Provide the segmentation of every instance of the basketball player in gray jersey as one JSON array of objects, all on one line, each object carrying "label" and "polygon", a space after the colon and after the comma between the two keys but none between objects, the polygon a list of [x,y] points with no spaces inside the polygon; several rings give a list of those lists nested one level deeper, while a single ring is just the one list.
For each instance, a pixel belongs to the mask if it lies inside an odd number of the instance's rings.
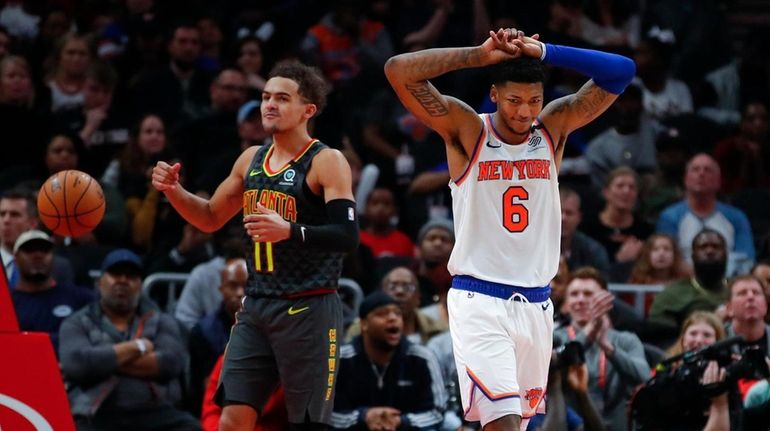
[{"label": "basketball player in gray jersey", "polygon": [[270,395],[280,382],[284,385],[287,408],[292,429],[310,430],[323,429],[330,423],[336,378],[339,340],[342,335],[342,306],[336,291],[344,254],[358,245],[358,226],[352,189],[351,170],[343,155],[309,136],[306,123],[323,108],[327,87],[319,71],[297,62],[284,62],[275,66],[263,91],[261,107],[263,127],[273,135],[272,145],[246,149],[235,163],[231,173],[220,185],[209,200],[193,195],[179,184],[180,165],[158,162],[153,171],[153,185],[165,194],[176,210],[189,222],[204,231],[216,231],[239,211],[243,211],[248,264],[250,272],[247,291],[227,348],[216,400],[223,406],[219,430],[253,430],[257,418]]}]

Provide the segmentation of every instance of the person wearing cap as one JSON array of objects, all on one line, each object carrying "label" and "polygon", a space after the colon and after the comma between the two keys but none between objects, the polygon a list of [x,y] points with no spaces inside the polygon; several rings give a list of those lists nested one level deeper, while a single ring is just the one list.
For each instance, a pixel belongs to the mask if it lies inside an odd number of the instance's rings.
[{"label": "person wearing cap", "polygon": [[102,275],[98,281],[99,301],[91,304],[64,320],[60,329],[60,353],[62,373],[68,385],[68,396],[72,413],[79,431],[116,430],[201,430],[194,416],[173,407],[181,398],[180,380],[187,362],[187,348],[182,342],[178,323],[170,316],[159,311],[152,301],[141,295],[142,260],[128,249],[117,249],[107,255],[101,265]]},{"label": "person wearing cap", "polygon": [[[13,288],[19,278],[14,260],[13,247],[20,234],[31,229],[39,229],[39,222],[36,199],[31,190],[18,186],[11,189],[5,190],[0,197],[0,256],[9,284]],[[74,272],[70,261],[63,257],[54,255],[53,268],[54,277],[60,282],[72,283],[74,279]]]},{"label": "person wearing cap", "polygon": [[[431,338],[449,330],[448,326],[446,321],[428,316],[419,308],[420,300],[420,286],[416,275],[409,268],[401,266],[393,269],[387,273],[381,282],[381,290],[391,296],[401,308],[403,325],[402,334],[413,343],[417,344],[426,345]],[[361,333],[360,321],[355,321],[346,333],[346,341],[351,340]]]},{"label": "person wearing cap", "polygon": [[455,235],[452,221],[447,219],[434,219],[427,222],[420,228],[417,239],[416,262],[412,269],[417,275],[420,287],[421,304],[425,306],[445,301],[447,291],[451,284],[451,277],[447,269],[447,264],[455,243]]},{"label": "person wearing cap", "polygon": [[19,280],[11,291],[12,299],[21,331],[47,332],[50,336],[55,352],[58,347],[58,332],[62,321],[76,311],[94,300],[94,294],[90,290],[57,280],[53,273],[54,245],[49,235],[39,230],[28,230],[20,235],[13,246],[14,259]]},{"label": "person wearing cap", "polygon": [[437,429],[444,419],[442,413],[446,403],[446,395],[439,365],[433,353],[422,346],[411,342],[403,336],[403,319],[400,307],[394,298],[383,291],[375,291],[364,299],[359,309],[361,335],[341,347],[337,391],[331,425],[336,429],[362,430]]}]

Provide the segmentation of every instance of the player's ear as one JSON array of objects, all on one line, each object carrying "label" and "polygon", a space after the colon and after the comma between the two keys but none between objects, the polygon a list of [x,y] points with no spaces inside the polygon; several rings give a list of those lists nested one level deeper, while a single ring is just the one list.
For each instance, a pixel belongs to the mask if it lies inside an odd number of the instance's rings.
[{"label": "player's ear", "polygon": [[496,86],[493,84],[490,89],[490,98],[493,103],[497,103],[498,101],[498,92]]},{"label": "player's ear", "polygon": [[304,117],[309,120],[311,118],[315,115],[317,111],[317,106],[314,104],[310,103],[305,105],[306,106],[305,110]]}]

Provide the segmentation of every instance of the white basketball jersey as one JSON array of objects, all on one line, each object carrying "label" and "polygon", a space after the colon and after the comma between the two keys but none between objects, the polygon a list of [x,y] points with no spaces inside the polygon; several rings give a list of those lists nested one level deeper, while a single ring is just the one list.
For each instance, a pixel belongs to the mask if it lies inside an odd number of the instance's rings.
[{"label": "white basketball jersey", "polygon": [[491,115],[481,114],[483,128],[466,170],[461,177],[449,182],[452,194],[456,240],[448,265],[451,275],[468,275],[483,280],[523,287],[539,287],[547,285],[557,272],[560,253],[561,215],[558,187],[558,174],[554,159],[554,145],[548,131],[536,121],[527,140],[517,145],[506,144],[494,129]]}]

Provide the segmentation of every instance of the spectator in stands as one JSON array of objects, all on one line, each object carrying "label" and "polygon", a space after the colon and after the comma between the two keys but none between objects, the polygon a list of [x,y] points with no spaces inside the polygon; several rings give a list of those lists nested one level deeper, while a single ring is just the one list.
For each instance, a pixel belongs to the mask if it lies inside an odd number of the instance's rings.
[{"label": "spectator in stands", "polygon": [[263,71],[264,62],[262,44],[261,40],[253,36],[247,35],[237,41],[236,63],[241,72],[246,76],[247,84],[252,95],[260,94],[263,89],[266,82]]},{"label": "spectator in stands", "polygon": [[[690,277],[692,272],[689,266],[684,260],[680,250],[673,238],[665,234],[653,234],[645,242],[627,280],[628,284],[655,285],[664,286]],[[647,316],[652,303],[655,297],[655,293],[646,293],[644,297],[644,307],[643,316]],[[621,298],[630,303],[636,299],[630,294],[620,294]]]},{"label": "spectator in stands", "polygon": [[173,406],[180,400],[180,381],[187,358],[187,352],[181,338],[179,327],[172,317],[158,311],[155,305],[141,294],[141,260],[137,255],[127,249],[118,249],[108,254],[102,264],[102,275],[99,281],[100,299],[65,320],[60,331],[60,354],[63,374],[69,385],[70,406],[79,430],[200,430],[198,420]]},{"label": "spectator in stands", "polygon": [[[22,233],[29,230],[38,228],[39,224],[37,213],[37,205],[35,197],[30,191],[19,188],[6,190],[0,197],[0,255],[10,287],[14,286],[19,278],[15,265],[14,248],[16,242]],[[74,277],[72,266],[67,259],[54,255],[53,266],[54,279],[62,283],[73,283]]]},{"label": "spectator in stands", "polygon": [[189,339],[191,395],[194,411],[199,411],[209,376],[218,358],[224,353],[230,334],[230,329],[234,324],[236,314],[240,308],[248,279],[248,272],[245,260],[241,257],[225,261],[225,266],[221,273],[219,288],[222,300],[218,310],[205,316],[192,328]]},{"label": "spectator in stands", "polygon": [[3,155],[0,159],[0,192],[23,180],[35,177],[41,173],[35,167],[39,165],[40,159],[49,131],[50,122],[46,114],[36,108],[36,97],[29,65],[24,58],[8,54],[0,62],[0,129],[2,133]]},{"label": "spectator in stands", "polygon": [[569,317],[565,299],[566,299],[566,290],[570,277],[570,272],[565,258],[560,256],[559,267],[557,273],[552,280],[550,284],[551,288],[551,293],[550,298],[554,307],[554,328],[557,329],[568,324],[569,324]]},{"label": "spectator in stands", "polygon": [[51,93],[51,111],[54,112],[81,107],[84,101],[83,89],[85,84],[86,72],[92,59],[92,49],[88,40],[85,36],[74,33],[69,33],[58,41],[55,48],[52,67],[46,78],[46,84]]},{"label": "spectator in stands", "polygon": [[766,296],[770,301],[770,259],[765,259],[756,263],[752,269],[751,274],[760,280],[763,284],[764,290]]},{"label": "spectator in stands", "polygon": [[102,62],[93,62],[86,71],[83,89],[83,105],[72,109],[63,110],[55,114],[55,123],[60,129],[69,131],[78,135],[88,150],[82,164],[85,171],[97,176],[104,172],[109,162],[129,141],[129,133],[126,121],[121,114],[113,105],[113,98],[118,78],[116,71],[109,64]]},{"label": "spectator in stands", "polygon": [[577,229],[582,219],[581,206],[581,198],[575,191],[566,187],[560,187],[560,193],[562,222],[561,223],[561,256],[566,259],[569,268],[576,268],[584,266],[591,266],[596,268],[604,274],[609,274],[610,264],[605,248],[598,242]]},{"label": "spectator in stands", "polygon": [[664,234],[652,234],[645,242],[633,267],[627,283],[634,284],[668,284],[687,277],[691,274],[691,270],[685,261],[680,250],[675,241],[671,236]]},{"label": "spectator in stands", "polygon": [[725,273],[727,262],[727,250],[725,240],[719,232],[706,228],[697,234],[692,242],[694,274],[691,278],[675,282],[666,286],[662,292],[658,293],[652,303],[649,314],[649,322],[659,327],[661,338],[673,338],[685,320],[692,312],[700,310],[709,311],[714,311],[728,299],[729,292],[725,284]]},{"label": "spectator in stands", "polygon": [[316,136],[325,142],[339,142],[342,136],[351,125],[351,114],[357,109],[362,109],[370,99],[373,89],[384,84],[382,71],[386,60],[394,54],[390,34],[384,25],[367,17],[365,13],[365,4],[356,0],[335,0],[330,3],[329,11],[314,25],[309,28],[300,44],[300,58],[307,64],[319,67],[334,89],[329,98],[324,114],[326,120],[316,125]]},{"label": "spectator in stands", "polygon": [[209,101],[209,89],[212,78],[210,74],[196,67],[196,62],[200,55],[200,33],[195,25],[188,23],[180,23],[171,29],[167,47],[170,62],[159,69],[142,72],[137,78],[132,88],[135,108],[138,114],[158,113],[167,125],[173,126],[183,121],[200,117],[204,113]]},{"label": "spectator in stands", "polygon": [[221,273],[225,266],[225,261],[238,258],[243,258],[242,227],[238,224],[234,233],[232,229],[224,229],[219,235],[223,237],[218,255],[206,262],[200,264],[193,268],[184,286],[175,311],[175,317],[188,331],[201,319],[205,316],[217,312],[221,305],[222,296],[218,288],[221,282]]},{"label": "spectator in stands", "polygon": [[50,335],[55,351],[58,351],[59,328],[63,320],[82,307],[94,301],[93,291],[56,279],[53,273],[53,242],[47,234],[38,230],[29,230],[18,236],[13,249],[18,280],[11,292],[12,299],[21,331],[31,331],[46,332]]},{"label": "spectator in stands", "polygon": [[637,66],[637,77],[634,82],[642,88],[644,112],[656,119],[662,120],[679,115],[693,112],[693,100],[689,89],[685,83],[676,79],[671,76],[671,64],[675,41],[673,33],[669,30],[662,30],[656,27],[650,30],[646,36],[637,47],[634,59]]},{"label": "spectator in stands", "polygon": [[714,157],[719,163],[722,175],[721,192],[728,194],[732,194],[743,189],[766,187],[770,186],[770,117],[767,104],[759,101],[753,101],[746,105],[742,114],[739,130],[737,134],[718,143],[714,150]]},{"label": "spectator in stands", "polygon": [[[657,168],[655,141],[661,128],[660,124],[650,118],[643,110],[641,89],[635,85],[630,85],[610,108],[610,112],[614,119],[612,127],[599,134],[590,141],[586,150],[585,156],[590,164],[592,184],[598,191],[607,185],[606,178],[610,171],[623,166],[628,166],[644,177],[654,172]],[[649,181],[643,181],[642,186]]]},{"label": "spectator in stands", "polygon": [[38,223],[36,207],[36,203],[31,194],[24,190],[9,190],[4,193],[0,199],[0,255],[9,283],[13,286],[14,272],[14,266],[13,249],[16,241],[21,233],[37,227]]},{"label": "spectator in stands", "polygon": [[[567,305],[571,319],[571,325],[555,331],[554,336],[557,341],[562,344],[572,340],[580,342],[583,346],[589,374],[589,392],[594,400],[607,428],[613,430],[627,430],[626,405],[635,387],[648,379],[650,369],[645,360],[643,344],[634,333],[612,330],[608,314],[613,305],[613,296],[607,289],[606,281],[595,268],[581,268],[574,272],[567,288]],[[571,406],[577,407],[576,401],[568,394]]]},{"label": "spectator in stands", "polygon": [[417,238],[417,247],[412,270],[417,276],[420,288],[420,302],[423,306],[446,301],[446,293],[451,286],[451,276],[448,271],[447,264],[455,243],[455,236],[452,222],[445,219],[435,219],[427,222],[420,228]]},{"label": "spectator in stands", "polygon": [[709,155],[702,153],[695,156],[688,162],[684,178],[686,194],[685,199],[666,208],[661,214],[656,227],[657,232],[669,234],[675,238],[688,261],[692,260],[690,244],[697,233],[704,228],[710,228],[719,232],[726,242],[728,253],[727,275],[743,274],[749,271],[755,259],[755,252],[750,224],[745,214],[739,209],[716,200],[720,185],[720,169],[716,161]]},{"label": "spectator in stands", "polygon": [[688,141],[677,128],[669,128],[659,134],[656,141],[656,156],[658,169],[651,177],[646,189],[642,191],[640,214],[648,223],[656,223],[661,212],[670,205],[682,199],[684,195],[683,179],[687,162],[692,155],[688,145]]},{"label": "spectator in stands", "polygon": [[371,294],[363,301],[359,313],[362,334],[341,349],[332,424],[335,429],[380,430],[411,429],[436,430],[443,420],[442,412],[446,402],[443,379],[436,359],[429,350],[402,337],[403,323],[401,309],[393,297],[379,290]]},{"label": "spectator in stands", "polygon": [[765,357],[770,357],[770,326],[764,322],[768,311],[768,301],[761,281],[752,275],[745,275],[733,279],[728,286],[729,294],[726,311],[730,321],[725,325],[727,337],[742,336],[741,349],[748,347],[757,347]]},{"label": "spectator in stands", "polygon": [[[725,331],[721,319],[714,313],[703,311],[696,311],[687,318],[682,325],[678,339],[666,353],[669,358],[685,352],[691,352],[705,347],[725,338]],[[693,425],[691,429],[718,430],[736,429],[729,426],[731,417],[729,409],[728,393],[723,393],[712,398],[708,411],[708,420],[705,419],[705,414],[702,422]],[[713,364],[708,365],[711,369],[718,368],[717,362],[712,360]],[[703,381],[704,386],[709,382]]]},{"label": "spectator in stands", "polygon": [[[102,182],[101,186],[105,199],[106,209],[102,220],[94,230],[80,237],[74,242],[107,245],[119,245],[125,240],[128,226],[128,216],[123,197],[115,186]],[[80,163],[86,150],[78,136],[70,133],[57,133],[52,136],[47,145],[44,162],[46,167],[46,174],[29,184],[31,189],[37,190],[49,176],[64,170],[87,170],[82,168]]]},{"label": "spectator in stands", "polygon": [[203,70],[210,73],[215,73],[220,70],[223,62],[222,53],[223,34],[222,29],[219,23],[216,19],[210,16],[204,16],[197,20],[197,27],[199,31],[201,51],[196,63]]},{"label": "spectator in stands", "polygon": [[644,241],[653,231],[653,226],[638,218],[634,213],[637,203],[639,184],[638,176],[634,170],[628,167],[622,166],[611,171],[606,178],[602,193],[605,200],[605,205],[596,219],[586,220],[581,226],[583,232],[600,243],[604,247],[611,262],[610,279],[614,281],[623,281],[627,279],[634,261],[638,258]]},{"label": "spectator in stands", "polygon": [[[401,308],[402,322],[402,333],[411,343],[426,345],[431,338],[447,330],[449,325],[444,321],[427,316],[419,307],[420,302],[419,283],[415,274],[409,269],[405,267],[396,267],[386,274],[381,283],[381,290],[392,297]],[[353,322],[346,335],[346,340],[350,340],[361,333],[361,321]]]},{"label": "spectator in stands", "polygon": [[408,236],[394,225],[394,219],[398,213],[393,192],[386,188],[375,188],[368,196],[364,215],[365,225],[360,234],[361,243],[371,250],[375,258],[386,257],[412,257],[414,253],[414,245]]},{"label": "spectator in stands", "polygon": [[184,224],[175,211],[166,211],[170,206],[156,189],[150,186],[152,168],[158,159],[170,160],[165,124],[162,119],[155,115],[146,115],[137,124],[137,128],[133,130],[128,144],[120,154],[119,158],[110,163],[101,179],[103,183],[116,186],[125,199],[130,221],[131,242],[133,246],[147,252],[151,245],[156,245],[162,242],[178,242],[181,237]]},{"label": "spectator in stands", "polygon": [[212,159],[209,152],[209,158],[206,162],[204,171],[199,174],[195,189],[212,195],[222,179],[227,177],[239,155],[248,148],[252,146],[269,145],[272,141],[271,135],[265,131],[261,121],[260,102],[256,100],[251,100],[242,105],[238,110],[237,119],[237,128],[240,145],[226,148],[218,149],[217,153]]},{"label": "spectator in stands", "polygon": [[[205,173],[209,166],[213,152],[239,150],[241,141],[239,137],[237,115],[239,108],[246,102],[247,88],[245,75],[237,69],[228,68],[221,71],[211,84],[209,93],[211,102],[206,108],[205,112],[197,118],[179,127],[173,135],[174,153],[180,157],[185,168],[187,177],[196,180]],[[195,187],[196,183],[190,184]]]}]

